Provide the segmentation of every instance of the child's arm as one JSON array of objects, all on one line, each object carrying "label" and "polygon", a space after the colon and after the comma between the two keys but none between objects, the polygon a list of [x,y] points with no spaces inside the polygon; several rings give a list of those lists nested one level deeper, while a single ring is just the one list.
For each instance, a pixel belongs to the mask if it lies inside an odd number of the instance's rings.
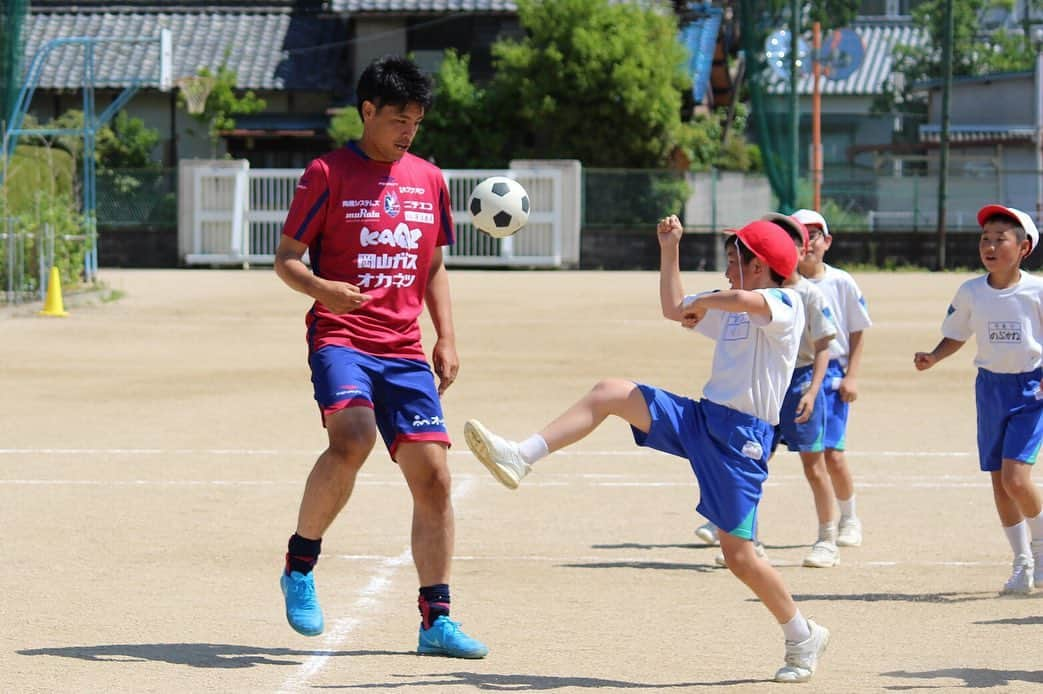
[{"label": "child's arm", "polygon": [[827,370],[829,361],[829,344],[834,337],[826,336],[815,342],[815,356],[813,364],[812,379],[808,389],[801,397],[797,405],[795,422],[799,424],[809,420],[814,411],[814,404]]},{"label": "child's arm", "polygon": [[934,349],[930,352],[917,352],[914,356],[914,364],[917,370],[923,371],[930,368],[941,360],[950,356],[959,350],[966,342],[945,337],[941,339]]},{"label": "child's arm", "polygon": [[838,392],[842,400],[849,403],[857,400],[857,374],[859,370],[863,348],[863,339],[864,331],[854,331],[849,334],[849,347],[848,362],[844,377],[839,385]]},{"label": "child's arm", "polygon": [[714,309],[734,313],[746,313],[764,320],[770,320],[772,315],[770,307],[764,296],[759,292],[744,290],[723,290],[698,296],[683,308],[683,318],[689,318],[695,314],[700,318],[707,310]]},{"label": "child's arm", "polygon": [[657,233],[661,251],[660,276],[660,294],[662,314],[667,319],[680,322],[683,318],[682,306],[684,299],[684,292],[681,280],[679,266],[679,243],[684,230],[676,215],[670,215],[660,220],[657,225]]}]

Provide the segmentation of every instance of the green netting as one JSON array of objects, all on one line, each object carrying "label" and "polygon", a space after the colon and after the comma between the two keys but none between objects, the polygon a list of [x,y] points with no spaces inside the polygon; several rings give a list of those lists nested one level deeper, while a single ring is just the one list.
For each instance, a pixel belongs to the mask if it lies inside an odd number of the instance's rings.
[{"label": "green netting", "polygon": [[[782,80],[769,70],[765,57],[765,42],[770,32],[783,27],[777,26],[777,17],[764,10],[765,3],[754,0],[740,0],[741,44],[746,60],[745,80],[750,99],[751,118],[757,142],[762,152],[764,170],[779,201],[780,211],[789,212],[796,208],[796,183],[792,152],[796,151],[792,138],[792,117],[789,112],[790,98],[794,84],[789,80]],[[769,96],[768,86],[773,83],[782,83],[782,92],[776,87]]]},{"label": "green netting", "polygon": [[5,0],[0,7],[0,123],[6,124],[10,116],[21,85],[21,77],[23,46],[23,32],[28,6],[28,0]]}]

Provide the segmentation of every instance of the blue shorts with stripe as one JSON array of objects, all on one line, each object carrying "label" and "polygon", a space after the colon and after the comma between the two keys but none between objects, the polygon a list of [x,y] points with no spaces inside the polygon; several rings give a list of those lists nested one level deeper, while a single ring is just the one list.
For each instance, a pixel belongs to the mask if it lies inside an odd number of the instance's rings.
[{"label": "blue shorts with stripe", "polygon": [[979,460],[981,471],[1000,471],[1004,458],[1031,464],[1035,463],[1043,438],[1043,396],[1039,392],[1042,370],[1038,369],[1031,372],[1016,374],[995,373],[979,368],[975,383]]},{"label": "blue shorts with stripe", "polygon": [[824,388],[820,388],[814,403],[814,408],[811,416],[806,422],[800,423],[795,422],[797,415],[797,406],[804,393],[809,389],[812,379],[813,365],[807,365],[795,369],[780,411],[780,423],[776,428],[777,444],[785,443],[789,451],[812,452],[823,452],[827,418]]},{"label": "blue shorts with stripe", "polygon": [[687,459],[697,479],[700,491],[698,512],[722,530],[741,538],[750,539],[756,536],[757,509],[762,493],[762,485],[767,476],[767,458],[772,445],[773,427],[763,420],[704,399],[697,401],[650,386],[638,384],[649,409],[651,425],[647,434],[632,427],[635,443]]},{"label": "blue shorts with stripe", "polygon": [[367,407],[373,410],[379,432],[393,460],[399,444],[403,442],[432,441],[450,444],[439,396],[432,371],[426,361],[401,358],[379,358],[347,347],[325,346],[309,356],[315,398],[325,419],[327,415],[348,407]]},{"label": "blue shorts with stripe", "polygon": [[826,419],[825,425],[824,448],[843,451],[846,446],[846,431],[849,413],[849,403],[842,400],[838,389],[840,381],[846,376],[845,371],[838,360],[830,360],[821,390],[824,394],[825,404],[824,411]]}]

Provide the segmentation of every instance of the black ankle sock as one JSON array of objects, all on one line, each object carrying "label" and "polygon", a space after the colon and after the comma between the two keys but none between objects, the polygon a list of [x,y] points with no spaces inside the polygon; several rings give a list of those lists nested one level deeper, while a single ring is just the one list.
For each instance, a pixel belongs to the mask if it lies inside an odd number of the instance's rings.
[{"label": "black ankle sock", "polygon": [[448,584],[438,584],[419,588],[418,606],[422,617],[423,628],[428,629],[439,616],[448,616],[450,611],[450,590]]},{"label": "black ankle sock", "polygon": [[295,571],[305,574],[310,573],[314,567],[321,551],[321,538],[314,540],[304,538],[295,533],[288,541],[288,551],[286,555],[286,574]]}]

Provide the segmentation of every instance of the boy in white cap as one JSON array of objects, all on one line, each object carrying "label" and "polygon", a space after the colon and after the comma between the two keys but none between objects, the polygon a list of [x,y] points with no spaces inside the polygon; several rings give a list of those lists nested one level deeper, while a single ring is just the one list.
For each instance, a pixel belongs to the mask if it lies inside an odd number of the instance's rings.
[{"label": "boy in white cap", "polygon": [[797,266],[797,248],[784,230],[772,222],[757,219],[735,232],[726,242],[728,265],[725,274],[732,289],[685,296],[679,268],[679,245],[684,228],[673,214],[658,222],[657,231],[661,251],[660,300],[663,316],[716,341],[711,373],[699,401],[655,387],[617,378],[600,380],[592,390],[538,432],[520,441],[507,440],[471,419],[463,431],[470,450],[502,484],[514,490],[538,460],[587,436],[611,414],[629,423],[635,442],[688,460],[700,489],[699,512],[721,528],[720,543],[730,571],[753,591],[781,626],[785,641],[785,664],[774,674],[777,682],[809,681],[829,640],[829,631],[802,615],[777,569],[756,554],[752,540],[756,529],[758,507],[780,406],[793,372],[805,319],[798,293],[781,285]]},{"label": "boy in white cap", "polygon": [[859,546],[862,542],[862,523],[857,515],[854,482],[846,457],[846,432],[850,404],[858,397],[857,380],[864,346],[863,334],[872,324],[863,294],[850,274],[825,263],[823,258],[833,242],[829,227],[821,214],[813,210],[799,209],[791,215],[807,227],[809,234],[808,250],[799,265],[800,273],[818,286],[825,297],[837,327],[837,333],[830,345],[830,359],[824,383],[827,420],[824,440],[826,465],[840,512],[836,542],[840,546]]},{"label": "boy in white cap", "polygon": [[982,230],[978,250],[987,274],[962,283],[949,307],[942,325],[943,338],[931,352],[916,352],[913,365],[922,372],[960,349],[972,335],[976,337],[977,351],[974,362],[978,369],[976,381],[977,433],[980,469],[990,473],[996,510],[1014,555],[1012,574],[1000,593],[1022,595],[1032,593],[1034,586],[1043,586],[1043,515],[1040,495],[1030,476],[1043,440],[1043,393],[1039,390],[1043,361],[1043,280],[1020,269],[1021,263],[1038,244],[1039,233],[1032,219],[1021,210],[994,204],[984,206],[976,215]]}]

